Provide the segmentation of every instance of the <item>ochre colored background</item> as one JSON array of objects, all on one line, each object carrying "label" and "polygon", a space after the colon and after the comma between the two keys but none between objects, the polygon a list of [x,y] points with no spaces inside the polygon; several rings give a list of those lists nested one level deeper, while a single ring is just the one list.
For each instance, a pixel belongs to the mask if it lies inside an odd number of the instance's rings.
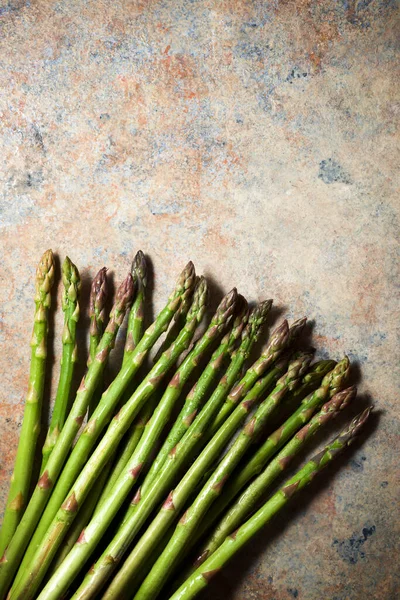
[{"label": "ochre colored background", "polygon": [[[185,1],[47,1],[1,0],[0,5],[0,175],[1,279],[0,292],[1,388],[0,397],[1,505],[3,509],[13,464],[26,391],[33,304],[33,276],[36,263],[47,246],[78,263],[86,283],[104,263],[120,281],[139,247],[152,258],[155,274],[154,305],[160,308],[178,272],[189,259],[224,292],[234,285],[252,301],[272,297],[290,320],[306,314],[314,321],[313,340],[321,356],[340,358],[346,351],[355,365],[353,378],[359,382],[361,405],[371,398],[378,413],[368,430],[369,436],[256,539],[213,584],[208,597],[242,599],[358,600],[363,597],[390,600],[399,594],[396,504],[398,500],[399,364],[398,179],[399,65],[396,47],[399,25],[395,1]],[[51,360],[54,364],[52,398],[57,378],[62,315],[58,312]]]}]

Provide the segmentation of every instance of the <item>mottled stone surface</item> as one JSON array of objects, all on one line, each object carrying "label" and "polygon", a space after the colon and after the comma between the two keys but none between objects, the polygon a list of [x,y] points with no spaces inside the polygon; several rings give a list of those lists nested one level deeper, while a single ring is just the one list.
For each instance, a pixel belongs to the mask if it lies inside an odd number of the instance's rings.
[{"label": "mottled stone surface", "polygon": [[[315,321],[314,340],[321,354],[338,358],[346,351],[356,364],[362,399],[372,397],[378,413],[366,439],[258,537],[213,584],[206,597],[242,599],[358,600],[363,597],[389,600],[399,596],[396,503],[398,499],[399,366],[398,219],[398,55],[395,49],[399,26],[395,1],[228,1],[47,1],[4,0],[0,2],[1,247],[0,324],[2,385],[0,395],[1,504],[3,508],[22,415],[28,368],[34,265],[47,246],[78,263],[87,281],[103,263],[115,271],[115,279],[120,281],[138,247],[152,257],[155,273],[155,307],[160,307],[178,271],[189,258],[224,291],[234,284],[252,300],[270,297],[292,318],[306,314]],[[58,365],[61,316],[57,316],[53,359]]]}]

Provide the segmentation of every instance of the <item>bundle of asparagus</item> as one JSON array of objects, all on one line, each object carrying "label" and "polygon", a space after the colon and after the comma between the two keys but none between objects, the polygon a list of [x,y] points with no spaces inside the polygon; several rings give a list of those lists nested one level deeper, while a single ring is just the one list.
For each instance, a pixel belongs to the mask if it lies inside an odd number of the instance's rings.
[{"label": "bundle of asparagus", "polygon": [[[87,371],[77,390],[74,386],[74,369],[77,359],[76,341],[79,324],[80,273],[68,257],[62,267],[64,325],[59,382],[48,432],[42,450],[40,476],[30,497],[31,477],[37,446],[45,376],[51,289],[54,282],[54,259],[50,250],[43,255],[37,270],[32,352],[28,392],[15,466],[0,535],[0,600],[88,598],[151,600],[159,597],[184,600],[195,596],[234,554],[329,462],[351,443],[369,416],[371,408],[364,410],[345,430],[268,499],[268,489],[317,431],[323,427],[355,398],[356,388],[346,386],[350,367],[348,358],[313,362],[313,350],[299,348],[299,337],[307,322],[303,318],[289,326],[285,319],[271,334],[259,356],[249,364],[273,303],[270,299],[251,308],[235,288],[223,298],[207,326],[197,333],[206,316],[209,293],[206,278],[196,276],[192,262],[184,268],[164,308],[146,329],[147,265],[143,253],[138,251],[129,274],[118,289],[107,321],[105,308],[109,293],[105,267],[93,279],[90,296],[90,338]],[[125,348],[119,370],[106,389],[103,375],[125,317],[127,321]],[[164,333],[164,338],[157,352],[151,352]],[[279,422],[279,427],[271,433],[271,424]]]}]

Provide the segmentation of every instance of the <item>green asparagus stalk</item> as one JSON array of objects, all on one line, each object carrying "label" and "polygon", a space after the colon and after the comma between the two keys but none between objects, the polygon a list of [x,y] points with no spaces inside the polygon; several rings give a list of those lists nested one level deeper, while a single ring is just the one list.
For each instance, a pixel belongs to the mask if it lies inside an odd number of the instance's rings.
[{"label": "green asparagus stalk", "polygon": [[[8,586],[17,568],[29,563],[29,556],[25,555],[21,565],[22,555],[39,520],[58,475],[70,450],[71,446],[84,418],[90,399],[98,384],[99,377],[103,371],[105,361],[112,348],[116,336],[125,314],[130,305],[134,289],[132,278],[130,274],[117,291],[116,301],[110,315],[110,320],[99,345],[95,359],[91,364],[86,375],[83,379],[67,419],[50,456],[45,470],[41,475],[22,519],[0,563],[0,599],[4,598]],[[35,535],[42,535],[37,528]]]},{"label": "green asparagus stalk", "polygon": [[75,519],[67,535],[59,549],[53,561],[49,570],[48,576],[51,577],[66,557],[77,541],[83,530],[90,520],[94,512],[95,508],[106,482],[112,465],[112,461],[109,461],[96,481],[90,493],[84,502]]},{"label": "green asparagus stalk", "polygon": [[[133,286],[133,279],[130,274],[126,281],[121,287],[112,313],[113,317],[108,324],[99,346],[95,361],[90,364],[88,372],[80,389],[65,426],[50,459],[47,468],[38,484],[18,532],[18,536],[8,548],[6,562],[0,563],[0,599],[4,588],[12,575],[34,531],[34,535],[20,565],[19,573],[23,573],[58,509],[65,495],[60,500],[54,493],[49,504],[38,525],[38,522],[78,430],[83,420],[88,403],[98,383],[104,368],[104,363],[110,352],[124,315],[130,304]],[[103,395],[100,403],[87,425],[89,444],[94,443],[101,430],[107,423],[125,389],[143,362],[148,352],[158,338],[165,330],[179,306],[182,297],[193,287],[195,279],[194,265],[190,262],[181,273],[164,309],[160,312],[155,322],[148,328],[136,349],[132,354],[130,363],[123,367],[117,377]],[[90,450],[85,447],[83,453],[78,441],[68,461],[70,476],[77,475],[85,462],[87,454]]]},{"label": "green asparagus stalk", "polygon": [[349,362],[346,356],[334,369],[325,376],[319,388],[304,399],[298,409],[273,433],[268,437],[247,463],[227,484],[222,495],[212,507],[204,520],[204,532],[209,528],[223,512],[230,503],[251,479],[259,474],[274,454],[305,424],[327,399],[331,398],[341,390],[347,379],[349,371]]},{"label": "green asparagus stalk", "polygon": [[[371,409],[368,408],[353,420],[338,437],[313,458],[289,480],[246,522],[233,533],[227,537],[223,543],[182,585],[168,600],[190,600],[196,596],[234,555],[263,527],[271,520],[274,515],[278,512],[308,484],[314,479],[315,475],[325,467],[340,453],[352,443],[368,419]],[[143,595],[136,595],[135,600],[139,599]]]},{"label": "green asparagus stalk", "polygon": [[[288,371],[278,382],[272,393],[261,404],[253,416],[244,427],[235,441],[215,469],[192,504],[183,515],[166,547],[156,562],[135,596],[136,600],[153,599],[157,598],[169,575],[174,572],[176,566],[190,541],[190,536],[194,534],[199,524],[209,508],[222,491],[225,483],[250,445],[254,436],[263,430],[274,409],[279,405],[285,394],[299,384],[312,359],[311,355],[303,355],[289,363]],[[171,498],[175,505],[175,493]]]},{"label": "green asparagus stalk", "polygon": [[303,330],[306,323],[306,317],[295,322],[289,329],[286,320],[273,333],[270,341],[266,349],[255,363],[250,367],[245,375],[229,394],[225,403],[220,410],[211,427],[209,432],[210,438],[219,429],[222,424],[235,408],[237,404],[258,378],[273,364],[283,351]]},{"label": "green asparagus stalk", "polygon": [[[120,460],[118,462],[118,473],[114,471],[99,501],[96,511],[97,513],[104,500],[108,497],[114,487],[119,476],[126,466],[142,436],[145,427],[159,402],[157,396],[153,396],[144,408],[148,405],[150,410],[143,415],[139,414],[140,419],[135,425],[132,436],[129,439]],[[175,397],[177,397],[187,378],[198,361],[192,353],[192,358],[187,361],[187,365],[191,369],[187,369],[187,373],[183,379],[182,375],[183,369],[178,369],[180,372],[180,385],[176,386],[174,382],[171,391]],[[234,294],[227,304],[226,300],[219,310],[226,320],[228,320],[235,297]],[[212,379],[208,374],[208,379],[206,382],[203,374],[207,372],[207,368],[201,376],[198,383],[198,389],[204,394],[207,390],[207,385],[212,384]],[[226,335],[218,348],[214,353],[210,363],[215,362],[219,364],[221,360],[221,355],[225,347],[224,342]],[[214,323],[212,322],[209,327],[209,331],[213,331]],[[221,319],[220,329],[222,329],[224,323]],[[208,336],[204,340],[213,341]],[[217,334],[217,330],[214,331],[213,336]],[[226,304],[227,307],[224,313],[223,311]]]},{"label": "green asparagus stalk", "polygon": [[[171,345],[176,339],[179,333],[184,326],[185,322],[193,300],[193,290],[189,290],[183,297],[178,311],[175,313],[173,321],[169,328],[165,338],[159,348],[153,360],[155,364],[161,356]],[[198,285],[199,277],[196,277],[195,285]]]},{"label": "green asparagus stalk", "polygon": [[[212,343],[224,328],[234,309],[237,294],[235,288],[223,300],[217,310],[206,332],[185,359],[174,375],[162,398],[122,476],[116,483],[111,493],[99,510],[97,518],[91,522],[85,530],[84,541],[76,546],[60,567],[45,589],[43,595],[47,590],[50,597],[56,597],[66,589],[91,553],[104,532],[105,531],[140,474],[142,468],[149,456],[155,443],[168,419],[172,407],[188,377]],[[199,283],[199,291],[205,298],[207,289],[205,281],[201,279]],[[53,592],[48,591],[52,584],[53,580]],[[194,303],[189,312],[189,316],[193,309]]]},{"label": "green asparagus stalk", "polygon": [[0,533],[0,555],[4,561],[4,553],[22,517],[27,502],[38,435],[40,429],[41,409],[45,377],[45,370],[47,351],[48,323],[48,314],[51,303],[51,290],[54,280],[54,261],[52,251],[48,250],[43,255],[37,268],[35,284],[36,288],[34,323],[31,344],[31,359],[28,390],[20,438],[2,527]]},{"label": "green asparagus stalk", "polygon": [[137,283],[137,294],[129,315],[126,340],[123,359],[123,364],[129,363],[130,358],[143,336],[144,324],[144,311],[145,295],[147,283],[147,266],[145,257],[142,251],[139,250],[135,256],[132,264],[131,271],[132,275]]},{"label": "green asparagus stalk", "polygon": [[352,402],[356,395],[356,388],[353,386],[335,394],[310,421],[291,439],[253,482],[240,494],[213,532],[202,546],[192,569],[197,569],[223,542],[225,538],[240,526],[256,507],[259,501],[279,475],[288,468],[293,458],[299,454],[306,444],[315,434],[319,430],[334,418]]},{"label": "green asparagus stalk", "polygon": [[[127,362],[132,352],[137,346],[143,336],[144,320],[144,312],[145,294],[147,283],[147,266],[143,251],[138,251],[133,261],[131,270],[132,276],[136,279],[138,287],[138,292],[130,312],[128,323],[127,334],[124,352],[123,364]],[[157,397],[155,394],[142,408],[139,414],[130,427],[121,443],[122,447],[117,449],[117,459],[110,469],[111,473],[98,498],[97,507],[101,504],[104,497],[108,495],[134,450],[143,432],[144,426],[150,417],[154,409]],[[124,395],[123,403],[128,400],[134,391],[135,381],[132,381]]]},{"label": "green asparagus stalk", "polygon": [[107,270],[104,266],[96,275],[92,282],[89,303],[90,329],[89,346],[89,365],[95,358],[98,345],[103,335],[105,323],[105,306],[108,294],[107,275],[106,277]]},{"label": "green asparagus stalk", "polygon": [[[105,307],[108,295],[107,274],[107,270],[104,266],[96,275],[92,282],[89,303],[90,328],[89,335],[89,356],[87,366],[89,367],[95,358],[98,345],[104,332],[106,314]],[[88,414],[89,418],[93,413],[102,395],[103,381],[104,371],[99,377],[99,382],[96,390],[89,401]]]},{"label": "green asparagus stalk", "polygon": [[237,309],[238,313],[235,318],[232,331],[227,332],[220,345],[213,354],[210,361],[189,393],[183,406],[162,447],[154,460],[145,480],[142,485],[142,494],[144,494],[148,486],[167,458],[168,454],[176,445],[182,437],[194,419],[203,400],[206,394],[219,371],[228,353],[241,335],[243,329],[247,323],[249,313],[247,303],[243,296],[238,295],[238,300],[240,305]]},{"label": "green asparagus stalk", "polygon": [[75,364],[77,362],[76,331],[77,323],[79,319],[79,304],[78,302],[81,282],[78,269],[67,256],[62,266],[62,277],[64,288],[62,300],[62,307],[64,314],[64,327],[62,337],[62,354],[58,386],[51,420],[45,442],[42,451],[43,458],[41,468],[42,473],[66,419],[71,393],[71,387]]},{"label": "green asparagus stalk", "polygon": [[[51,561],[69,529],[79,509],[105,465],[111,458],[117,446],[139,410],[144,403],[160,384],[165,374],[178,357],[189,345],[197,326],[204,314],[207,288],[202,280],[195,292],[193,303],[188,315],[186,324],[174,343],[165,353],[140,384],[130,399],[119,411],[112,421],[107,431],[69,491],[38,545],[30,563],[19,576],[10,593],[10,599],[22,598],[31,599],[35,594],[50,565]],[[101,402],[76,444],[74,451],[78,448],[81,441],[89,445],[94,436],[96,425],[96,419],[103,407]],[[53,577],[47,585],[51,587]],[[57,487],[64,482],[60,479]],[[63,474],[67,472],[65,468]]]},{"label": "green asparagus stalk", "polygon": [[[175,287],[165,307],[159,314],[156,320],[147,330],[132,355],[130,363],[125,365],[110,386],[104,393],[101,400],[74,449],[63,472],[63,481],[57,485],[57,494],[55,489],[49,503],[37,527],[20,567],[18,576],[24,572],[41,540],[54,517],[71,485],[83,466],[98,436],[107,424],[125,390],[143,362],[148,352],[159,337],[165,330],[179,306],[182,297],[193,287],[195,279],[194,266],[190,261],[179,277]],[[101,375],[105,362],[111,349],[124,315],[130,304],[125,305],[123,314],[119,307],[121,301],[119,297],[123,297],[124,284],[121,285],[121,291],[117,296],[116,306],[118,310],[114,312],[118,319],[114,319],[108,324],[97,354],[101,360],[91,364],[87,375],[72,410],[73,415],[72,426],[73,437],[68,439],[66,444],[60,448],[61,460],[53,462],[43,482],[38,483],[35,501],[31,507],[30,519],[26,521],[17,547],[23,547],[19,552],[23,552],[46,504],[55,480],[59,473],[71,444],[84,417],[88,400],[98,384],[98,364],[96,373],[92,376],[93,364],[102,363]],[[0,563],[0,593],[2,589],[2,567]],[[127,281],[133,286],[133,276],[129,275]]]},{"label": "green asparagus stalk", "polygon": [[[279,369],[285,366],[278,363],[273,370],[256,384],[239,405],[218,433],[203,451],[184,477],[174,492],[169,495],[160,512],[127,561],[126,570],[128,578],[137,576],[149,554],[160,541],[160,537],[174,521],[184,504],[197,486],[204,474],[217,459],[229,440],[246,417],[254,404],[261,399],[274,380]],[[150,514],[170,488],[170,483],[183,464],[184,454],[177,452],[174,461],[169,463],[169,468],[165,462],[142,501],[139,493],[137,497],[137,508],[130,517],[122,526],[99,560],[93,567],[76,593],[75,598],[85,598],[86,594],[98,592],[113,570],[115,564],[119,561]],[[294,387],[296,379],[305,368],[312,358],[303,356],[291,364],[289,373],[285,379],[279,382],[274,391],[263,403],[265,416],[270,413],[289,388]],[[71,569],[71,562],[67,567]],[[93,532],[89,531],[90,538]]]}]

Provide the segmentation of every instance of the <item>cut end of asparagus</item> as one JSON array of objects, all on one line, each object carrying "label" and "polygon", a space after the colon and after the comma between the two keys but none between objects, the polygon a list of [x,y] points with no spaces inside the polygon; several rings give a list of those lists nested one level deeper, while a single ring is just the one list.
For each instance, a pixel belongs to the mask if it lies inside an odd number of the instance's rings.
[{"label": "cut end of asparagus", "polygon": [[147,264],[145,256],[143,252],[140,249],[136,254],[132,263],[131,272],[132,276],[137,277],[142,285],[146,288],[147,282]]}]

